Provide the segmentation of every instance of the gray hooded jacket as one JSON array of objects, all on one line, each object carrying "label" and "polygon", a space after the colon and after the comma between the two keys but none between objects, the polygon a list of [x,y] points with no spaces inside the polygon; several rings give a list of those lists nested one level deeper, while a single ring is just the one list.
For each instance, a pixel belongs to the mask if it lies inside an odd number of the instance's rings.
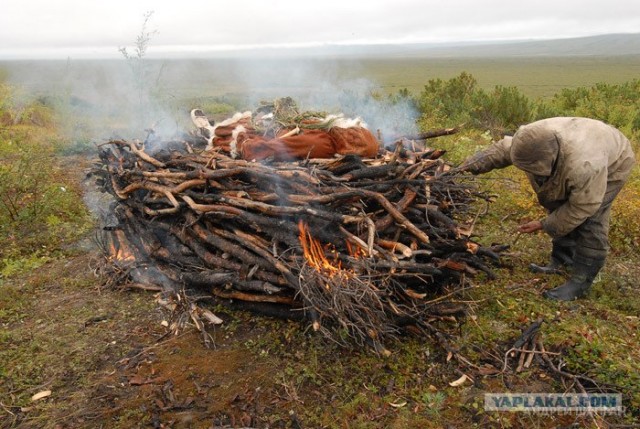
[{"label": "gray hooded jacket", "polygon": [[514,165],[525,172],[542,206],[549,210],[549,215],[541,221],[545,231],[554,238],[566,235],[596,213],[602,204],[608,187],[621,186],[627,179],[635,163],[634,155],[629,141],[620,131],[600,121],[586,118],[559,117],[542,120],[520,127],[513,137],[506,137],[464,162],[462,167],[476,175],[495,169]]}]

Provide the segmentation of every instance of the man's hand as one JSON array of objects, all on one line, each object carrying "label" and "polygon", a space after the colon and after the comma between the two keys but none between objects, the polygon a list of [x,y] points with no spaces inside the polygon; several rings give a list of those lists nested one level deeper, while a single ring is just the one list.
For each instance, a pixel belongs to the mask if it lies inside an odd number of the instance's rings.
[{"label": "man's hand", "polygon": [[536,220],[537,221],[532,221],[522,224],[518,226],[518,232],[523,233],[532,233],[538,231],[542,229],[542,224],[541,222]]}]

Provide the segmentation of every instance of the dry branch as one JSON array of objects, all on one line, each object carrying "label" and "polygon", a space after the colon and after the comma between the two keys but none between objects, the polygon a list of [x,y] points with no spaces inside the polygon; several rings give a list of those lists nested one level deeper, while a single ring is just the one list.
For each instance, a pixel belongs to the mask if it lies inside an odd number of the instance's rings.
[{"label": "dry branch", "polygon": [[[477,191],[471,181],[455,175],[443,175],[442,151],[413,152],[398,146],[394,152],[385,152],[375,159],[363,159],[352,154],[329,160],[311,159],[296,162],[260,163],[232,159],[220,152],[203,150],[205,141],[187,136],[185,141],[147,141],[148,149],[134,142],[114,141],[102,148],[100,174],[104,188],[119,200],[115,213],[123,227],[111,233],[110,257],[113,264],[153,265],[151,273],[160,277],[145,282],[176,293],[185,287],[208,292],[212,297],[245,302],[254,309],[264,304],[266,313],[289,314],[272,306],[286,306],[303,313],[316,329],[337,340],[336,330],[344,332],[357,342],[370,344],[383,353],[385,339],[412,325],[413,329],[435,337],[440,343],[447,344],[433,321],[451,318],[440,314],[435,303],[441,293],[464,285],[467,275],[482,271],[492,274],[488,264],[495,263],[496,252],[481,247],[459,231],[466,230],[459,222],[471,217],[470,207],[485,196]],[[142,284],[146,279],[139,276],[131,282]]]}]

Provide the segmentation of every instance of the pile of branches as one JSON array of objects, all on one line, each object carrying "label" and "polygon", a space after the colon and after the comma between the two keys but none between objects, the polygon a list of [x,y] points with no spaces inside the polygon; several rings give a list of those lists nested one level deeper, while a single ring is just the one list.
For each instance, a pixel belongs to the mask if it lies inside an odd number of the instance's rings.
[{"label": "pile of branches", "polygon": [[327,159],[310,159],[294,162],[256,162],[234,159],[219,151],[203,150],[207,142],[198,137],[185,136],[171,141],[111,141],[102,146],[98,171],[100,185],[117,199],[114,210],[118,223],[108,228],[109,243],[107,249],[111,265],[121,267],[131,285],[177,294],[186,289],[204,291],[219,300],[231,300],[255,311],[307,320],[318,330],[335,340],[369,344],[384,353],[384,340],[406,330],[442,338],[434,323],[464,314],[464,308],[447,300],[453,290],[466,287],[467,277],[481,272],[493,277],[489,264],[497,262],[500,249],[482,247],[471,239],[471,226],[460,221],[473,220],[477,203],[488,196],[478,192],[470,179],[447,173],[448,167],[441,159],[443,150],[410,150],[400,141],[373,160],[350,155]]}]

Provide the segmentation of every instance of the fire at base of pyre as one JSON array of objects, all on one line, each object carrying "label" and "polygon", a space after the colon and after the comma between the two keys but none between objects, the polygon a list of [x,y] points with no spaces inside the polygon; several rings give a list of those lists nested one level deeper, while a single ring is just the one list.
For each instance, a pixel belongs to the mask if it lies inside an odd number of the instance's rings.
[{"label": "fire at base of pyre", "polygon": [[[112,141],[102,147],[97,173],[100,185],[117,199],[114,211],[119,224],[104,231],[108,264],[123,275],[115,281],[162,292],[164,297],[176,297],[197,327],[220,321],[211,313],[189,303],[186,296],[196,293],[223,301],[242,303],[243,308],[266,314],[309,321],[316,330],[341,343],[367,344],[385,354],[384,341],[404,331],[434,336],[440,341],[444,339],[433,323],[464,314],[465,309],[446,300],[443,294],[466,285],[468,277],[481,272],[493,277],[489,264],[497,263],[499,248],[484,248],[470,239],[471,228],[460,221],[473,217],[472,206],[488,196],[478,192],[470,179],[447,173],[448,167],[441,159],[443,152],[416,145],[422,150],[410,150],[402,138],[370,158],[350,153],[333,153],[330,157],[277,161],[272,156],[257,160],[235,159],[212,143],[216,128],[170,140]],[[290,129],[296,129],[296,149],[304,142],[305,124],[317,124],[306,117],[304,122],[291,124],[278,132],[291,135]],[[278,137],[266,138],[262,131],[260,141],[268,141],[272,150],[276,139],[282,151],[289,146]],[[261,151],[244,125],[245,139],[237,143],[253,144],[252,153]],[[314,125],[312,136],[318,140],[320,128]],[[364,135],[358,128],[350,136]],[[333,124],[325,122],[329,132]]]}]

